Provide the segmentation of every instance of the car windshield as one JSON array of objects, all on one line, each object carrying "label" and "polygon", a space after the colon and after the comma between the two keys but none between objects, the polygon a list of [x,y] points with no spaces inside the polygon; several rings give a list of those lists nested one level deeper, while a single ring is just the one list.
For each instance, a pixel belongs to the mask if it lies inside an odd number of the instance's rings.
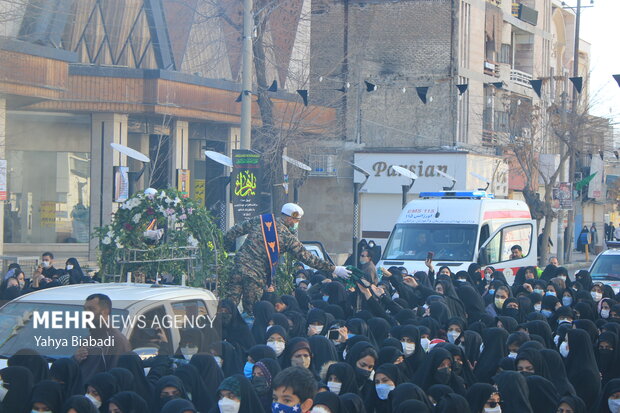
[{"label": "car windshield", "polygon": [[[34,328],[33,312],[37,310],[47,312],[58,311],[75,313],[83,311],[82,305],[41,302],[9,302],[0,311],[0,357],[9,357],[21,349],[33,349],[45,357],[55,358],[72,356],[77,349],[72,343],[72,337],[86,338],[90,335],[87,328],[62,328],[58,329],[50,328]],[[112,314],[127,315],[127,310],[113,309]],[[49,343],[58,343],[57,347]],[[67,346],[62,340],[67,339]]]},{"label": "car windshield", "polygon": [[620,279],[620,255],[601,255],[596,261],[593,266],[591,270],[591,275],[593,279]]},{"label": "car windshield", "polygon": [[434,252],[433,261],[473,261],[478,226],[474,225],[448,224],[397,224],[390,237],[383,258],[389,260],[425,260],[429,252]]}]

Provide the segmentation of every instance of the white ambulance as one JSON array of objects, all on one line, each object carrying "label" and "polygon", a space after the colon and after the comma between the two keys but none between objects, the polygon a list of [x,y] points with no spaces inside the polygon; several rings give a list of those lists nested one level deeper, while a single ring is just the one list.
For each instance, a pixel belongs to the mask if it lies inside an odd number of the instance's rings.
[{"label": "white ambulance", "polygon": [[[441,192],[422,192],[419,199],[409,202],[402,211],[391,233],[381,261],[377,265],[387,269],[392,266],[403,266],[411,273],[418,271],[427,271],[425,261],[429,255],[433,256],[432,260],[436,271],[441,266],[447,266],[454,272],[467,269],[472,262],[479,262],[483,267],[492,266],[497,270],[502,270],[510,282],[520,267],[537,265],[537,239],[536,222],[532,220],[529,208],[525,202],[517,200],[497,199],[484,191],[445,191]],[[511,249],[515,244],[522,247],[522,258],[512,258]]]}]

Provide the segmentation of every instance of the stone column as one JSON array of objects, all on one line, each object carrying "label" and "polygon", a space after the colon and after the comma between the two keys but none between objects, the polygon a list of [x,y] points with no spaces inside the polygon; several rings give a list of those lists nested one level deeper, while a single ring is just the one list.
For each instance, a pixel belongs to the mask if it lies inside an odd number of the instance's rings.
[{"label": "stone column", "polygon": [[189,158],[188,154],[189,148],[189,123],[185,121],[176,120],[172,122],[170,144],[171,148],[170,152],[171,156],[170,171],[170,176],[169,181],[172,187],[177,188],[177,169],[189,169]]},{"label": "stone column", "polygon": [[[103,113],[92,114],[91,123],[91,179],[90,202],[90,229],[92,235],[94,228],[109,224],[113,213],[119,207],[113,203],[113,166],[127,166],[127,157],[111,148],[110,143],[114,142],[127,146],[127,130],[128,116],[123,114]],[[94,261],[97,257],[98,239],[91,239],[89,247],[89,259]]]}]

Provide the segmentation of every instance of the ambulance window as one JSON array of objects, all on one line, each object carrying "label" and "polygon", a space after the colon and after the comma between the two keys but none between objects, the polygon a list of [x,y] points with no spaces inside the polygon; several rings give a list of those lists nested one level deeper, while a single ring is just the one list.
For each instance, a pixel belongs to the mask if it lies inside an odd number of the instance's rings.
[{"label": "ambulance window", "polygon": [[501,231],[497,232],[487,244],[485,248],[485,261],[486,265],[490,265],[511,260],[511,249],[513,245],[521,245],[523,252],[523,258],[527,257],[529,253],[532,237],[532,224],[520,224],[503,228]]},{"label": "ambulance window", "polygon": [[490,234],[489,228],[488,224],[484,224],[481,229],[480,233],[479,244],[477,245],[481,246],[483,245],[485,241],[489,238]]}]

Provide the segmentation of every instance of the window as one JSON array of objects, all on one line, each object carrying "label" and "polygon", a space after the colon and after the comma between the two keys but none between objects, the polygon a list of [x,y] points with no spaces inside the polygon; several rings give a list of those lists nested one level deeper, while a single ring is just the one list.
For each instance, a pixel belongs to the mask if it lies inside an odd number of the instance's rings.
[{"label": "window", "polygon": [[485,261],[484,265],[491,265],[511,260],[511,247],[519,244],[522,248],[523,257],[527,257],[529,253],[532,236],[532,224],[518,224],[506,227],[496,233],[485,247],[483,260]]},{"label": "window", "polygon": [[146,312],[141,320],[146,328],[139,328],[136,326],[131,333],[130,342],[133,349],[147,347],[155,347],[163,350],[162,353],[171,354],[172,348],[172,338],[170,329],[162,327],[158,328],[150,327],[160,324],[165,324],[165,319],[166,311],[163,306],[159,306]]},{"label": "window", "polygon": [[498,56],[498,63],[511,64],[512,64],[512,46],[509,44],[502,44]]},{"label": "window", "polygon": [[434,251],[434,261],[472,261],[476,239],[477,225],[449,224],[397,224],[391,235],[386,248],[384,259],[425,260],[429,251]]},{"label": "window", "polygon": [[85,243],[89,242],[90,194],[90,152],[65,152],[25,150],[7,150],[7,161],[9,198],[5,206],[4,242],[11,243]]}]

